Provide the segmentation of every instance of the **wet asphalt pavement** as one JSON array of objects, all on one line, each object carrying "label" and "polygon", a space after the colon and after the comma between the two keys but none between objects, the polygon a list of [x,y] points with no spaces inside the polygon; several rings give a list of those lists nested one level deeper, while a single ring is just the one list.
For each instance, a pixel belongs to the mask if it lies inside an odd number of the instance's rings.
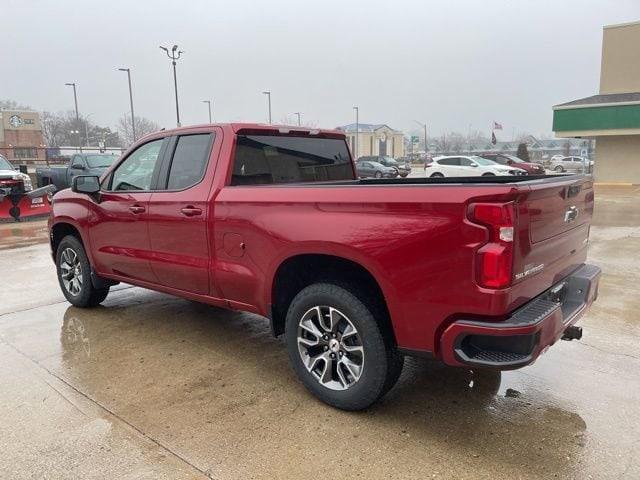
[{"label": "wet asphalt pavement", "polygon": [[67,304],[59,291],[49,254],[44,222],[0,225],[0,271],[4,272],[0,294],[0,478],[177,478],[247,479],[252,478],[391,478],[512,479],[551,478],[640,479],[640,188],[599,187],[596,196],[596,214],[591,232],[590,261],[604,269],[598,301],[580,324],[585,328],[582,342],[558,342],[532,366],[508,373],[446,368],[434,362],[409,359],[398,385],[378,404],[363,413],[345,413],[323,405],[304,390],[289,367],[283,341],[271,337],[266,320],[251,315],[225,311],[133,287],[118,285],[101,308],[81,310]]}]

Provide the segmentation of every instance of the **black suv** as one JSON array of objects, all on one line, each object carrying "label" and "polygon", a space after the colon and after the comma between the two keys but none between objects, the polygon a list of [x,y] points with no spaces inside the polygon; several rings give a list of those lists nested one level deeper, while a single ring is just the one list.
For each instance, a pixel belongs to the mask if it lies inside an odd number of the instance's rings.
[{"label": "black suv", "polygon": [[399,176],[403,178],[407,177],[411,172],[411,166],[408,164],[399,162],[393,158],[388,156],[363,156],[358,158],[359,163],[361,161],[376,162],[381,164],[385,166],[395,168]]}]

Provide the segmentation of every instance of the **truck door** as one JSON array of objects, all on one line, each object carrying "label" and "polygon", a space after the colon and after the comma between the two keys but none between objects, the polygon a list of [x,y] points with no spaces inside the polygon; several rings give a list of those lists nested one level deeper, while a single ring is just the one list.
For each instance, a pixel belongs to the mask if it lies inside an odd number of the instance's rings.
[{"label": "truck door", "polygon": [[152,140],[140,146],[123,160],[103,183],[103,189],[100,194],[100,202],[91,203],[89,219],[91,224],[89,230],[93,256],[98,272],[104,272],[149,282],[158,283],[149,263],[150,247],[148,231],[148,204],[153,183],[159,172],[160,160],[168,142],[168,138]]},{"label": "truck door", "polygon": [[[193,293],[217,296],[215,291],[210,292],[210,259],[213,254],[209,247],[209,238],[213,238],[213,232],[208,232],[208,223],[212,182],[217,160],[217,151],[213,148],[217,132],[209,131],[182,135],[171,137],[159,176],[159,182],[149,201],[149,232],[152,254],[150,258],[152,269],[161,285]],[[220,130],[218,137],[222,138]]]}]

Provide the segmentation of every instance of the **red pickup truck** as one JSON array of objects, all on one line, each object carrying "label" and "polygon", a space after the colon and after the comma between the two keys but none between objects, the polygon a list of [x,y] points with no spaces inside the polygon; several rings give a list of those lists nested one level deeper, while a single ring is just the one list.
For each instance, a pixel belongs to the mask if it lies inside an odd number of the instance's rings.
[{"label": "red pickup truck", "polygon": [[256,313],[269,319],[274,335],[284,334],[291,363],[304,386],[326,403],[347,410],[364,409],[385,394],[396,383],[406,354],[432,357],[453,366],[511,369],[528,365],[559,339],[580,338],[581,330],[573,325],[596,298],[600,269],[585,263],[594,201],[592,178],[582,175],[569,176],[375,179],[358,181],[344,134],[337,131],[248,124],[220,124],[159,131],[140,140],[101,176],[77,176],[71,188],[55,194],[50,225],[51,247],[63,293],[74,306],[91,307],[103,301],[114,283],[123,282],[218,306]]}]

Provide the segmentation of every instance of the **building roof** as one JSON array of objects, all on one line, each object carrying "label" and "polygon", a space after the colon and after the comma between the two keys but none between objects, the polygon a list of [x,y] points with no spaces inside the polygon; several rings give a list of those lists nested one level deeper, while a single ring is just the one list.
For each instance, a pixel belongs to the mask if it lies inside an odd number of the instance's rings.
[{"label": "building roof", "polygon": [[[385,127],[395,133],[401,133],[401,132],[392,128],[385,124],[370,124],[358,123],[358,131],[361,133],[370,133]],[[339,130],[341,130],[347,133],[356,133],[356,123],[346,125],[337,127],[335,127]]]},{"label": "building roof", "polygon": [[575,100],[554,106],[554,109],[562,107],[593,106],[602,106],[606,104],[635,103],[640,103],[640,92],[630,92],[626,93],[605,94],[595,95]]}]

